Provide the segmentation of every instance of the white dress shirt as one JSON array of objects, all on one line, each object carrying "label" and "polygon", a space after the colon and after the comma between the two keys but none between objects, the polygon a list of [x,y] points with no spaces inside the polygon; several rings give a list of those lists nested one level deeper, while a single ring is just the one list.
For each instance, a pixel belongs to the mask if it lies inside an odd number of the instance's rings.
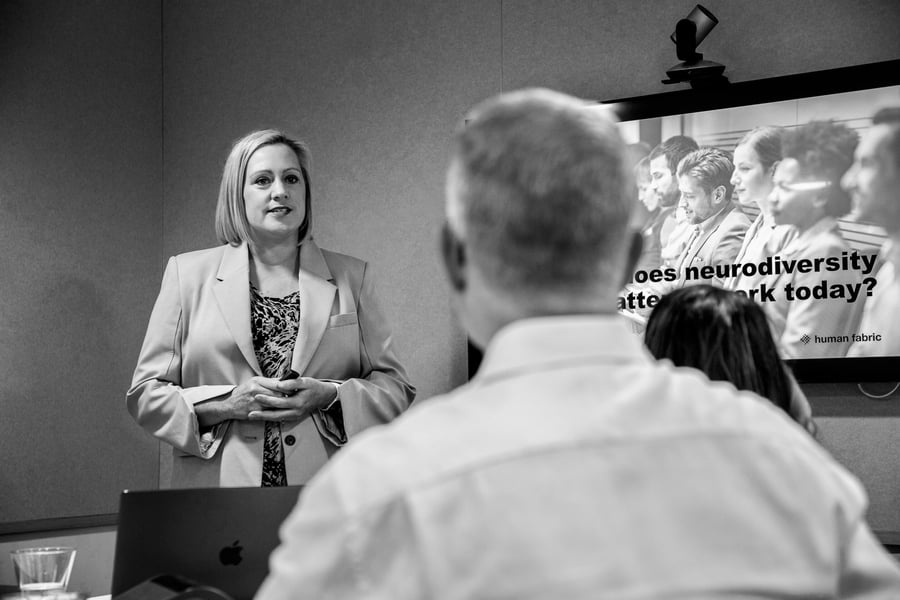
[{"label": "white dress shirt", "polygon": [[531,599],[716,598],[900,598],[900,568],[874,538],[865,521],[866,495],[861,485],[800,427],[767,401],[723,383],[711,383],[699,372],[653,361],[619,316],[533,318],[509,325],[494,336],[475,379],[451,393],[416,404],[394,423],[365,432],[338,454],[311,483],[281,529],[282,545],[271,555],[271,573],[257,594],[258,600],[317,599]]}]

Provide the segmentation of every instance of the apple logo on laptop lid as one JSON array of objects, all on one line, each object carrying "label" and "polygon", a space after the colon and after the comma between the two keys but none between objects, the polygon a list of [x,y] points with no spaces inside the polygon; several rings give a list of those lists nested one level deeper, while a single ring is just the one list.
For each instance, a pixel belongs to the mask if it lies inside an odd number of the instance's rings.
[{"label": "apple logo on laptop lid", "polygon": [[221,549],[219,553],[219,560],[224,565],[238,565],[243,559],[241,555],[243,548],[244,547],[240,545],[239,540],[235,540],[230,546],[226,546]]}]

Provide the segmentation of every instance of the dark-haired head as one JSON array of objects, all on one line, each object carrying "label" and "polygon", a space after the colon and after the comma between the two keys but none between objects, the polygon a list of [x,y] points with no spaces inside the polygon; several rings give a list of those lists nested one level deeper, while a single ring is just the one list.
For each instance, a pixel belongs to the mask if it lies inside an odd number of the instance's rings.
[{"label": "dark-haired head", "polygon": [[897,192],[900,188],[900,107],[882,108],[873,117],[872,126],[865,131],[856,149],[854,163],[841,180],[842,187],[853,196],[853,216],[855,220],[876,224],[882,228],[892,237],[896,237],[900,232],[900,197]]},{"label": "dark-haired head", "polygon": [[674,207],[678,204],[680,197],[676,173],[679,162],[689,153],[699,148],[696,141],[689,137],[678,135],[669,138],[655,147],[649,154],[651,177],[651,190],[657,197],[656,202],[662,207],[667,208]]},{"label": "dark-haired head", "polygon": [[691,176],[707,194],[711,194],[720,186],[723,190],[723,197],[730,200],[733,189],[731,178],[734,169],[731,152],[714,147],[704,147],[688,154],[680,161],[676,172],[678,177]]},{"label": "dark-haired head", "polygon": [[893,159],[893,163],[896,168],[900,169],[900,105],[893,107],[887,107],[879,109],[872,118],[872,125],[885,125],[889,127],[889,134],[887,138],[887,148],[889,151],[889,156]]},{"label": "dark-haired head", "polygon": [[662,297],[648,319],[644,343],[657,359],[669,359],[677,366],[697,368],[713,380],[730,382],[740,389],[754,392],[768,399],[790,414],[791,405],[791,387],[785,367],[780,358],[764,312],[756,302],[742,294],[705,284],[681,288]]},{"label": "dark-haired head", "polygon": [[679,162],[688,154],[698,149],[700,147],[693,138],[687,136],[677,135],[666,139],[654,148],[649,155],[650,161],[660,156],[665,156],[669,170],[675,175]]},{"label": "dark-haired head", "polygon": [[733,156],[734,169],[731,180],[738,201],[745,206],[757,206],[768,214],[769,210],[767,199],[772,190],[772,178],[776,165],[781,159],[781,151],[782,131],[780,127],[762,126],[747,132],[736,145]]},{"label": "dark-haired head", "polygon": [[782,140],[783,132],[780,127],[770,126],[762,126],[753,129],[746,133],[739,141],[735,147],[745,145],[754,151],[759,162],[765,171],[770,171],[774,166],[782,157]]},{"label": "dark-haired head", "polygon": [[840,186],[841,177],[852,165],[854,151],[858,142],[858,134],[843,124],[832,121],[811,121],[796,128],[787,130],[782,138],[782,151],[783,159],[794,159],[798,165],[800,178],[825,182],[829,185],[818,193],[825,201],[823,205],[824,213],[829,216],[840,217],[848,213],[851,207],[850,195]]}]

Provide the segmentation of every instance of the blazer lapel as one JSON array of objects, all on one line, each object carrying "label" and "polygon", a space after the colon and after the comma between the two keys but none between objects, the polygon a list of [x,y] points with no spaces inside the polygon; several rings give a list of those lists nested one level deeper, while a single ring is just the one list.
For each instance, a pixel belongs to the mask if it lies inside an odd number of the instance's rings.
[{"label": "blazer lapel", "polygon": [[214,292],[219,308],[236,345],[257,375],[262,375],[253,346],[250,320],[249,257],[246,242],[236,247],[230,245],[226,246],[216,277],[217,281],[214,287]]},{"label": "blazer lapel", "polygon": [[734,263],[738,264],[743,261],[749,247],[749,243],[756,235],[763,225],[764,217],[761,209],[761,211],[757,218],[753,221],[748,229],[745,233],[743,242],[738,254],[735,259]]},{"label": "blazer lapel", "polygon": [[300,315],[297,340],[296,339],[292,361],[292,369],[303,375],[320,342],[329,320],[336,290],[331,273],[320,250],[310,237],[301,245],[300,256],[300,266],[298,271],[300,306]]},{"label": "blazer lapel", "polygon": [[[697,255],[701,257],[704,263],[709,263],[711,257],[704,254],[701,256],[701,252],[705,247],[710,238],[718,231],[724,221],[735,209],[735,206],[732,202],[731,206],[724,209],[718,214],[710,225],[704,232],[700,234],[700,239],[697,240]],[[712,248],[713,252],[716,249]]]}]

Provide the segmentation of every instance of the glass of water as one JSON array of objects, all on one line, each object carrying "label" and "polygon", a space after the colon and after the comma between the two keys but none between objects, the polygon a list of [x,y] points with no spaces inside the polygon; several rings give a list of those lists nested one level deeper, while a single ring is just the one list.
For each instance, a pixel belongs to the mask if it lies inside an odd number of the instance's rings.
[{"label": "glass of water", "polygon": [[53,595],[66,590],[74,561],[76,550],[70,547],[41,547],[19,549],[11,552],[13,562],[20,589],[24,596],[36,596]]}]

